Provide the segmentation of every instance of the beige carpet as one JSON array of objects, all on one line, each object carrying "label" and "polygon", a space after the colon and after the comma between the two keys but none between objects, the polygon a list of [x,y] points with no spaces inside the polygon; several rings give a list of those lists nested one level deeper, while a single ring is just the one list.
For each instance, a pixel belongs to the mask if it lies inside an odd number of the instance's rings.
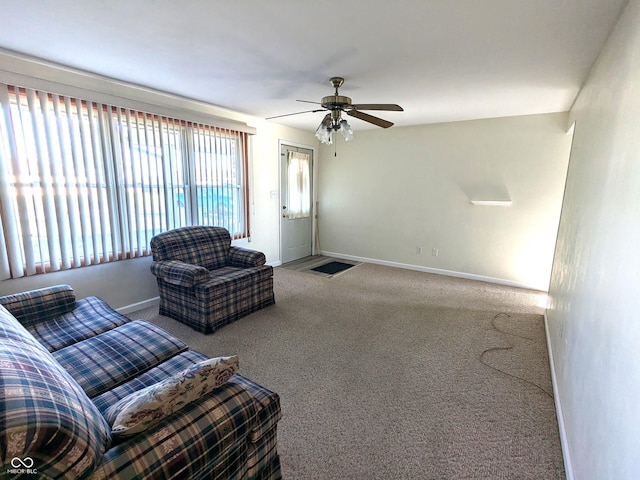
[{"label": "beige carpet", "polygon": [[138,318],[147,318],[180,337],[193,348],[211,356],[239,354],[242,374],[281,394],[283,415],[277,435],[285,479],[565,479],[553,399],[542,316],[543,293],[369,264],[363,264],[330,278],[279,268],[275,269],[276,304],[230,325],[207,337],[150,309],[131,315]]}]

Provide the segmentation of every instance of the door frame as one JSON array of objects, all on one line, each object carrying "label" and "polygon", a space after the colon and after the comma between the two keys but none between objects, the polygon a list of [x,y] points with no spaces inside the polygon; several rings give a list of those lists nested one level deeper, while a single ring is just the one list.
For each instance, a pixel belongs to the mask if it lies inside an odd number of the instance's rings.
[{"label": "door frame", "polygon": [[312,151],[312,197],[311,202],[312,224],[311,240],[312,250],[312,255],[317,255],[317,244],[316,246],[318,216],[317,209],[318,204],[317,197],[318,171],[318,166],[317,147],[315,146],[279,139],[278,142],[278,182],[279,202],[277,211],[278,217],[279,258],[279,264],[282,264],[283,254],[283,235],[282,233],[281,208],[285,199],[283,199],[282,180],[282,161],[281,154],[283,146],[287,146],[306,149]]}]

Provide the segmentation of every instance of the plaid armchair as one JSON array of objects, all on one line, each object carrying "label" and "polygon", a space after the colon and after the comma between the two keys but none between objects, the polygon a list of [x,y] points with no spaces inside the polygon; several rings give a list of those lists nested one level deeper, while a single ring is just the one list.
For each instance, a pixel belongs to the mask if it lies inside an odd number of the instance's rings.
[{"label": "plaid armchair", "polygon": [[160,298],[159,313],[177,320],[203,333],[211,333],[226,325],[255,311],[275,303],[273,288],[273,268],[265,264],[265,255],[261,252],[231,246],[230,233],[222,227],[202,226],[190,226],[164,232],[152,238],[150,244],[154,260],[151,265],[151,272],[156,276]]}]

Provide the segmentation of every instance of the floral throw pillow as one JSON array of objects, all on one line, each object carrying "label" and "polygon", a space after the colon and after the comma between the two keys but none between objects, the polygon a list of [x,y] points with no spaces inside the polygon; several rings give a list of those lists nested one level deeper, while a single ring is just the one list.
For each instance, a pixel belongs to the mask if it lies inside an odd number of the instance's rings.
[{"label": "floral throw pillow", "polygon": [[123,439],[134,435],[151,427],[188,404],[200,398],[225,383],[238,371],[239,361],[237,355],[228,357],[220,357],[204,360],[193,365],[181,372],[138,391],[134,392],[123,398],[108,408],[104,415],[112,430],[112,434],[115,439]]}]

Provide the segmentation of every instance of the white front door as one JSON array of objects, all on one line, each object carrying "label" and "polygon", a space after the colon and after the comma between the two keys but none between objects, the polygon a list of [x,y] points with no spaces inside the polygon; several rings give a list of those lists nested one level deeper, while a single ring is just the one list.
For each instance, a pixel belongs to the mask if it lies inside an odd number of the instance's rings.
[{"label": "white front door", "polygon": [[281,179],[281,190],[280,194],[281,204],[281,239],[282,263],[286,263],[312,255],[313,205],[312,179],[313,169],[313,152],[309,149],[282,144],[280,169]]}]

